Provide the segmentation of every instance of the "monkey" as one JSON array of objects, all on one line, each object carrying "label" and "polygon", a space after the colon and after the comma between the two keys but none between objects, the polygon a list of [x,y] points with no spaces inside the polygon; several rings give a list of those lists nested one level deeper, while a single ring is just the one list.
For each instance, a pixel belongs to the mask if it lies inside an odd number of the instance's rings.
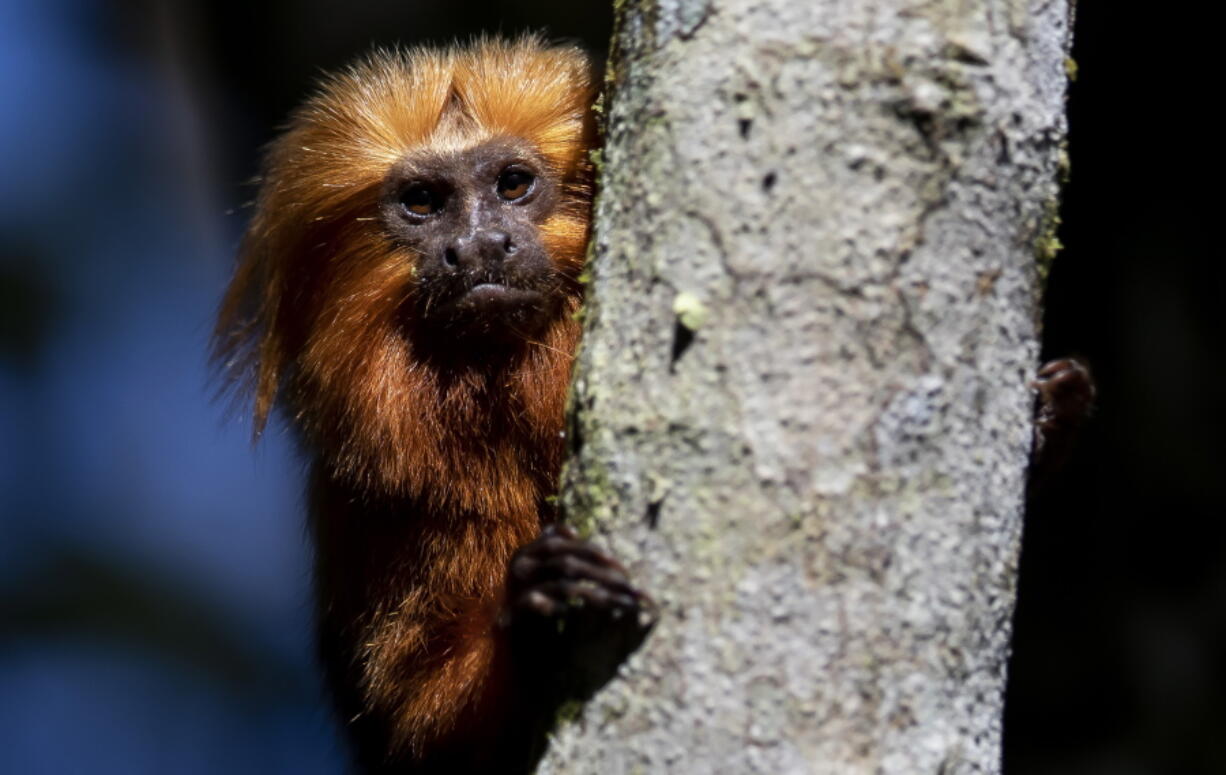
[{"label": "monkey", "polygon": [[656,618],[653,599],[633,585],[624,566],[559,521],[553,498],[563,451],[563,415],[575,347],[592,189],[592,67],[582,50],[526,36],[517,40],[482,39],[448,48],[377,51],[324,81],[267,149],[252,217],[215,327],[214,356],[235,383],[253,395],[255,434],[262,432],[275,406],[287,417],[309,461],[309,527],[312,535],[318,647],[336,709],[346,724],[359,767],[371,773],[524,773],[536,766],[559,708],[590,696],[642,642]]},{"label": "monkey", "polygon": [[[517,40],[480,39],[464,47],[377,51],[323,82],[266,152],[259,192],[214,334],[214,356],[234,382],[253,394],[255,434],[262,432],[275,406],[286,416],[309,460],[309,524],[312,535],[318,647],[339,717],[345,722],[359,766],[370,773],[526,773],[535,768],[560,707],[591,696],[643,642],[658,616],[653,599],[633,585],[624,566],[562,524],[552,498],[563,454],[563,417],[582,294],[581,276],[588,241],[593,172],[588,153],[594,142],[591,66],[583,51],[528,36]],[[1068,362],[1039,371],[1035,463],[1063,449],[1093,398],[1087,372]]]}]

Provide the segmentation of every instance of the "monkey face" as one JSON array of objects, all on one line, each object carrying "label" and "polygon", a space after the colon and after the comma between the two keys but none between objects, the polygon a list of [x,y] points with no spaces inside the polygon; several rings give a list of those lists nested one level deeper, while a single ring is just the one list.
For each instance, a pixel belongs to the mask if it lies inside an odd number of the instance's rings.
[{"label": "monkey face", "polygon": [[423,323],[451,334],[501,338],[534,334],[557,313],[561,299],[559,274],[541,238],[540,227],[557,207],[561,189],[545,161],[525,143],[509,139],[496,139],[458,150],[434,150],[411,153],[392,168],[383,184],[379,217],[392,239],[411,256],[413,281],[410,303],[414,327]]},{"label": "monkey face", "polygon": [[[456,508],[506,512],[506,490],[479,485],[514,461],[545,472],[554,464],[522,459],[518,446],[477,471],[472,450],[493,450],[494,430],[513,426],[539,435],[537,446],[560,455],[557,439],[572,354],[578,338],[582,272],[589,232],[592,170],[587,155],[593,141],[589,60],[580,51],[527,38],[517,41],[484,41],[451,50],[378,51],[329,78],[293,115],[286,131],[269,147],[254,212],[216,329],[215,354],[236,382],[253,392],[255,428],[261,430],[273,406],[279,403],[332,472],[358,486],[446,499]],[[473,487],[457,485],[460,470],[472,472]],[[457,445],[454,438],[472,430],[472,445]]]}]

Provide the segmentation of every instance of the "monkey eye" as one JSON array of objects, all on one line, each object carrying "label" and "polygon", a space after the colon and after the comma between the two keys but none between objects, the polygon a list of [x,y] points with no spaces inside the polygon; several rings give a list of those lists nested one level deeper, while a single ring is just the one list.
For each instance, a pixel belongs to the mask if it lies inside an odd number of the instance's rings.
[{"label": "monkey eye", "polygon": [[403,192],[400,197],[400,202],[407,211],[417,216],[429,216],[441,210],[443,205],[443,198],[439,192],[430,187],[423,184],[414,184]]},{"label": "monkey eye", "polygon": [[502,172],[497,181],[496,187],[499,195],[507,201],[513,201],[522,198],[531,191],[536,177],[531,173],[522,169],[508,168]]}]

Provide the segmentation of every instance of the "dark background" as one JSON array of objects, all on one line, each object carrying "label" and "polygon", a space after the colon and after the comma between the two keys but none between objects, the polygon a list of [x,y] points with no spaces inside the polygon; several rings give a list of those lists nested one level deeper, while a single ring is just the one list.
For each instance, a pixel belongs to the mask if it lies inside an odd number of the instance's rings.
[{"label": "dark background", "polygon": [[[298,493],[300,468],[282,431],[270,433],[253,453],[248,423],[214,402],[204,353],[215,304],[230,269],[261,147],[323,69],[335,68],[374,43],[442,41],[484,30],[548,29],[554,36],[578,38],[602,58],[610,17],[606,2],[168,2],[0,1],[0,773],[339,773],[344,759],[310,659],[306,559]],[[1099,413],[1065,474],[1033,506],[1027,523],[1006,724],[1006,771],[1012,775],[1226,773],[1226,537],[1222,517],[1221,385],[1217,314],[1226,296],[1226,273],[1209,252],[1209,200],[1200,190],[1218,181],[1208,74],[1215,47],[1205,23],[1139,3],[1084,2],[1079,13],[1071,104],[1073,175],[1064,200],[1063,251],[1050,277],[1045,353],[1081,354],[1092,363],[1102,390]]]}]

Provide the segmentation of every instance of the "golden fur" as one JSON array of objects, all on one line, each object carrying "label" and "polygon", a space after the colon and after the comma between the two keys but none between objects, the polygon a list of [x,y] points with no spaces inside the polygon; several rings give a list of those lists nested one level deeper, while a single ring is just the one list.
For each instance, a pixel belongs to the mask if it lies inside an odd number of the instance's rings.
[{"label": "golden fur", "polygon": [[[312,492],[322,640],[331,672],[355,697],[344,712],[371,718],[395,753],[420,757],[440,740],[465,737],[465,725],[495,724],[507,713],[497,681],[499,649],[495,616],[510,555],[539,533],[543,501],[553,492],[561,452],[560,433],[572,354],[578,335],[579,282],[588,236],[592,89],[587,58],[581,51],[526,38],[515,41],[481,40],[462,48],[375,53],[324,82],[268,150],[257,203],[218,322],[215,352],[229,375],[252,391],[257,435],[277,404],[297,428],[316,465]],[[546,161],[549,174],[562,184],[563,202],[540,227],[542,240],[566,283],[558,314],[534,338],[509,347],[499,363],[442,359],[410,335],[416,256],[390,239],[377,215],[381,188],[390,168],[413,149],[459,150],[501,137],[527,140]]]},{"label": "golden fur", "polygon": [[[519,465],[517,452],[495,445],[478,430],[489,426],[490,398],[515,406],[516,431],[535,437],[533,446],[555,446],[547,439],[559,426],[569,364],[578,330],[572,318],[579,299],[577,287],[562,314],[507,372],[503,384],[490,386],[474,373],[445,377],[431,371],[400,333],[397,319],[413,289],[413,257],[390,242],[375,216],[380,187],[389,168],[409,150],[420,147],[459,148],[502,136],[526,139],[542,153],[566,189],[567,201],[540,229],[554,260],[573,280],[583,264],[590,193],[588,163],[590,90],[587,58],[577,49],[544,47],[535,37],[513,42],[486,40],[462,49],[378,52],[325,82],[321,90],[295,113],[286,132],[270,147],[255,213],[243,245],[240,266],[224,301],[218,331],[218,353],[237,377],[253,381],[257,432],[262,429],[276,400],[281,399],[336,474],[386,493],[423,495],[456,507],[500,514],[525,507],[524,493],[484,486]],[[478,443],[457,445],[456,431],[477,430]],[[505,396],[483,396],[488,386]]]}]

